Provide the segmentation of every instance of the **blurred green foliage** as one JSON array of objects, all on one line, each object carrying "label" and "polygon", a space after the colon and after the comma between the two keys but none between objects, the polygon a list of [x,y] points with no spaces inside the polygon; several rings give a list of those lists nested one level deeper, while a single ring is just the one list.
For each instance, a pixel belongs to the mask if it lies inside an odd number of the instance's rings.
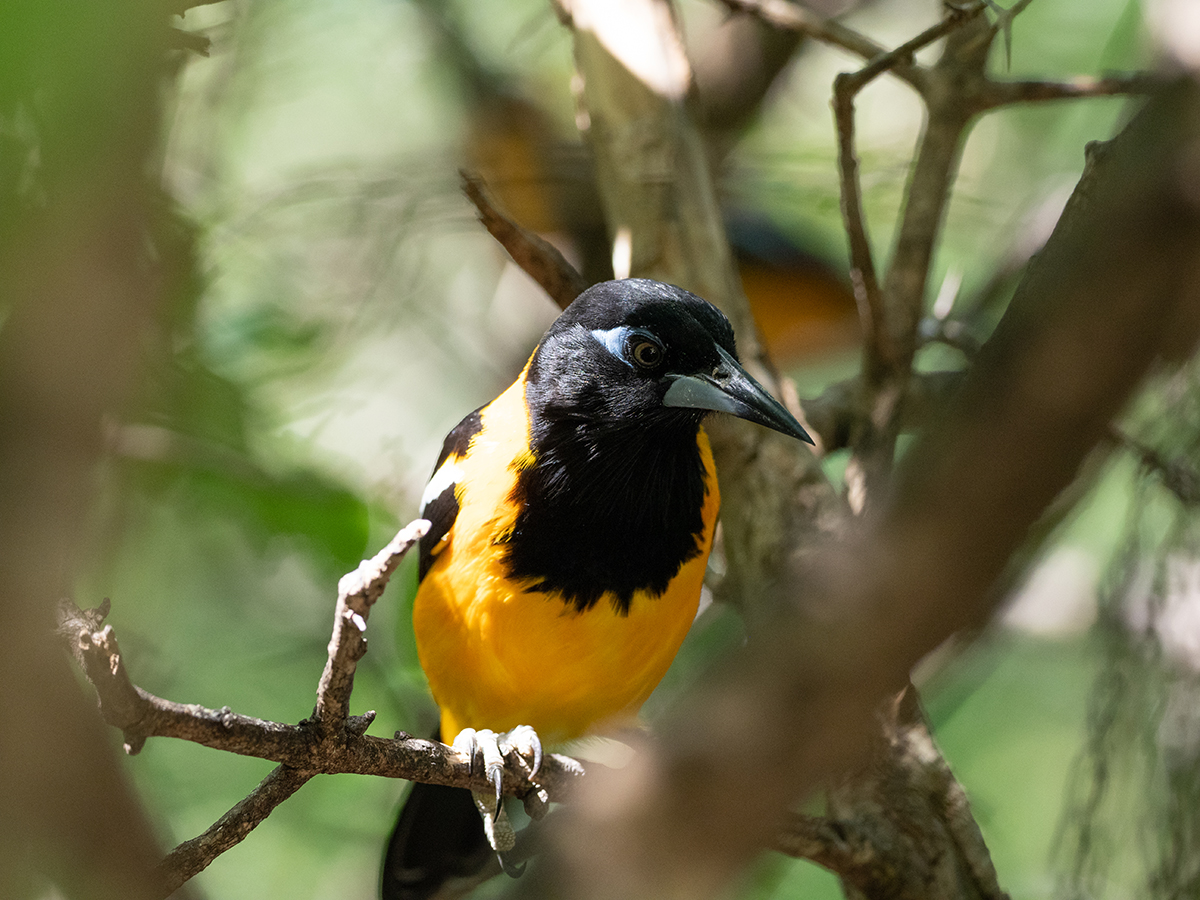
[{"label": "blurred green foliage", "polygon": [[[481,101],[473,76],[485,71],[497,90],[534,102],[560,136],[573,132],[570,42],[543,0],[431,3],[408,0],[229,0],[189,11],[181,27],[212,39],[211,54],[183,59],[162,151],[171,204],[163,231],[183,273],[169,320],[146,340],[147,377],[139,402],[115,428],[114,454],[104,473],[92,550],[76,595],[84,605],[112,597],[112,617],[136,682],[159,695],[288,722],[309,714],[324,656],[338,579],[410,517],[445,431],[509,381],[555,311],[505,260],[458,193],[457,176]],[[1057,879],[1050,857],[1072,762],[1084,741],[1089,685],[1106,656],[1086,631],[1100,570],[1120,538],[1135,472],[1116,464],[1055,545],[1083,553],[1082,574],[1067,592],[1084,611],[1061,627],[1001,626],[933,680],[926,697],[937,736],[970,794],[1005,887],[1016,898],[1050,897]],[[1054,212],[1082,168],[1084,143],[1109,136],[1126,108],[1120,99],[1009,109],[978,122],[964,154],[932,283],[958,272],[969,304],[1047,207]],[[333,898],[373,896],[379,854],[404,785],[349,777],[315,779],[194,882],[206,896],[225,898]],[[841,53],[810,45],[799,55],[726,165],[721,186],[729,206],[761,215],[797,245],[838,264],[844,257],[829,99],[833,75],[855,64]],[[1056,77],[1136,68],[1149,58],[1134,0],[1039,0],[1013,24],[1012,77]],[[201,832],[268,772],[268,764],[159,739],[127,764],[169,845]],[[429,732],[435,720],[407,627],[414,574],[406,564],[371,618],[370,652],[360,667],[352,710],[380,712],[374,733]],[[859,103],[860,149],[871,237],[885,259],[921,114],[915,97],[885,77]],[[731,612],[706,612],[647,711],[648,718],[741,634]],[[806,863],[769,858],[745,878],[745,897],[837,897],[836,880]],[[885,44],[900,43],[934,19],[934,2],[898,0],[873,3],[847,20]],[[854,371],[856,355],[845,347],[809,360],[794,373],[802,396]],[[691,36],[700,35],[724,14],[712,5],[691,0],[681,5]],[[958,365],[961,358],[931,347],[923,366]],[[1002,303],[974,322],[984,337]]]}]

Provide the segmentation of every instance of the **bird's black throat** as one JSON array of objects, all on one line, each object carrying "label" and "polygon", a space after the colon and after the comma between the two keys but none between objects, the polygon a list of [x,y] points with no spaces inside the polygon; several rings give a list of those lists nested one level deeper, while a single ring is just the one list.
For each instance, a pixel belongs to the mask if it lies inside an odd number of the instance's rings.
[{"label": "bird's black throat", "polygon": [[535,590],[559,593],[579,613],[592,608],[606,592],[611,595],[616,612],[627,615],[636,590],[660,596],[683,564],[701,554],[706,473],[697,440],[701,418],[693,413],[664,412],[645,421],[627,419],[609,423],[572,417],[556,417],[551,409],[531,423],[534,464],[519,473],[512,497],[521,508],[507,543],[506,561],[511,577],[533,579]]}]

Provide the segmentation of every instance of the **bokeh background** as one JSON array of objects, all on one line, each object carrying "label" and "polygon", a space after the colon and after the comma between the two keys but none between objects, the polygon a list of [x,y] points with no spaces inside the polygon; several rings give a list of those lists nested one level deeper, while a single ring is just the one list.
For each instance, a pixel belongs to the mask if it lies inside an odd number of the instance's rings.
[{"label": "bokeh background", "polygon": [[[310,713],[330,628],[337,579],[409,520],[447,429],[508,384],[557,310],[490,239],[460,191],[458,168],[481,171],[504,207],[592,271],[603,268],[603,236],[575,123],[570,38],[544,0],[227,0],[188,11],[179,26],[210,41],[208,56],[187,52],[170,95],[161,151],[173,247],[191,276],[173,299],[166,327],[145,339],[146,372],[135,408],[113,430],[75,599],[84,607],[112,597],[112,616],[135,682],[161,696],[293,723]],[[937,740],[969,793],[1004,887],[1015,899],[1070,895],[1086,882],[1103,886],[1095,896],[1138,896],[1158,865],[1161,829],[1153,799],[1173,796],[1160,768],[1161,718],[1178,675],[1151,626],[1128,624],[1129,596],[1153,605],[1199,582],[1187,509],[1127,453],[1097,462],[1081,501],[1018,587],[1006,614],[970,649],[946,652],[921,677]],[[719,160],[719,186],[748,292],[777,362],[805,398],[856,372],[859,351],[838,204],[831,84],[855,59],[806,42]],[[976,124],[963,158],[934,275],[944,311],[956,295],[969,300],[968,331],[985,339],[1024,261],[1046,235],[1083,166],[1085,143],[1110,137],[1128,112],[1128,100],[1109,97],[1002,110]],[[373,897],[379,858],[405,784],[343,775],[315,779],[193,882],[212,899]],[[1155,54],[1137,0],[1037,0],[1012,25],[1010,63],[999,46],[993,69],[1020,77],[1065,78],[1147,66]],[[168,846],[202,832],[269,772],[270,764],[157,738],[125,763]],[[408,627],[414,572],[405,566],[371,617],[370,651],[359,667],[352,711],[377,710],[374,733],[430,733],[435,721]],[[858,101],[859,148],[872,241],[885,258],[922,112],[906,87],[882,77]],[[1166,374],[1131,413],[1131,428],[1172,453],[1195,458],[1200,422],[1188,372]],[[840,897],[835,879],[810,864],[768,855],[744,880],[745,898]],[[645,714],[653,715],[740,632],[731,612],[708,610]],[[937,19],[933,0],[881,0],[849,9],[844,21],[887,45],[899,44]],[[702,55],[727,14],[714,2],[679,3],[692,53]],[[922,369],[961,367],[961,351],[933,343],[919,356]],[[1131,665],[1131,635],[1150,636]],[[824,463],[835,480],[844,462],[835,453]],[[1107,794],[1089,793],[1104,765]]]}]

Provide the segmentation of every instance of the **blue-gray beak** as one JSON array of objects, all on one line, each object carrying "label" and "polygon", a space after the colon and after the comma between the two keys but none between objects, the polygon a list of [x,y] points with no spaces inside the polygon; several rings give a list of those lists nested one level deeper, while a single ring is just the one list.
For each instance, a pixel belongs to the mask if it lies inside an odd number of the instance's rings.
[{"label": "blue-gray beak", "polygon": [[813,440],[790,412],[753,379],[729,353],[718,346],[721,362],[710,374],[668,375],[673,380],[663,399],[664,406],[681,407],[725,412],[812,444]]}]

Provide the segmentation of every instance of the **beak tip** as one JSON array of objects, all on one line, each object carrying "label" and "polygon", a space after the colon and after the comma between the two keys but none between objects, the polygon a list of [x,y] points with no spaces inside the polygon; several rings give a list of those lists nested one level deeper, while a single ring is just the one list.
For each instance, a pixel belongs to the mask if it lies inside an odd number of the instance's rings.
[{"label": "beak tip", "polygon": [[759,420],[758,423],[782,434],[813,446],[815,446],[815,442],[807,430],[789,412],[786,419],[780,417],[778,421]]},{"label": "beak tip", "polygon": [[815,442],[798,420],[786,408],[747,373],[737,361],[718,348],[724,359],[722,370],[711,375],[672,375],[670,383],[663,397],[663,406],[682,407],[727,413],[770,429],[784,435],[815,446]]}]

